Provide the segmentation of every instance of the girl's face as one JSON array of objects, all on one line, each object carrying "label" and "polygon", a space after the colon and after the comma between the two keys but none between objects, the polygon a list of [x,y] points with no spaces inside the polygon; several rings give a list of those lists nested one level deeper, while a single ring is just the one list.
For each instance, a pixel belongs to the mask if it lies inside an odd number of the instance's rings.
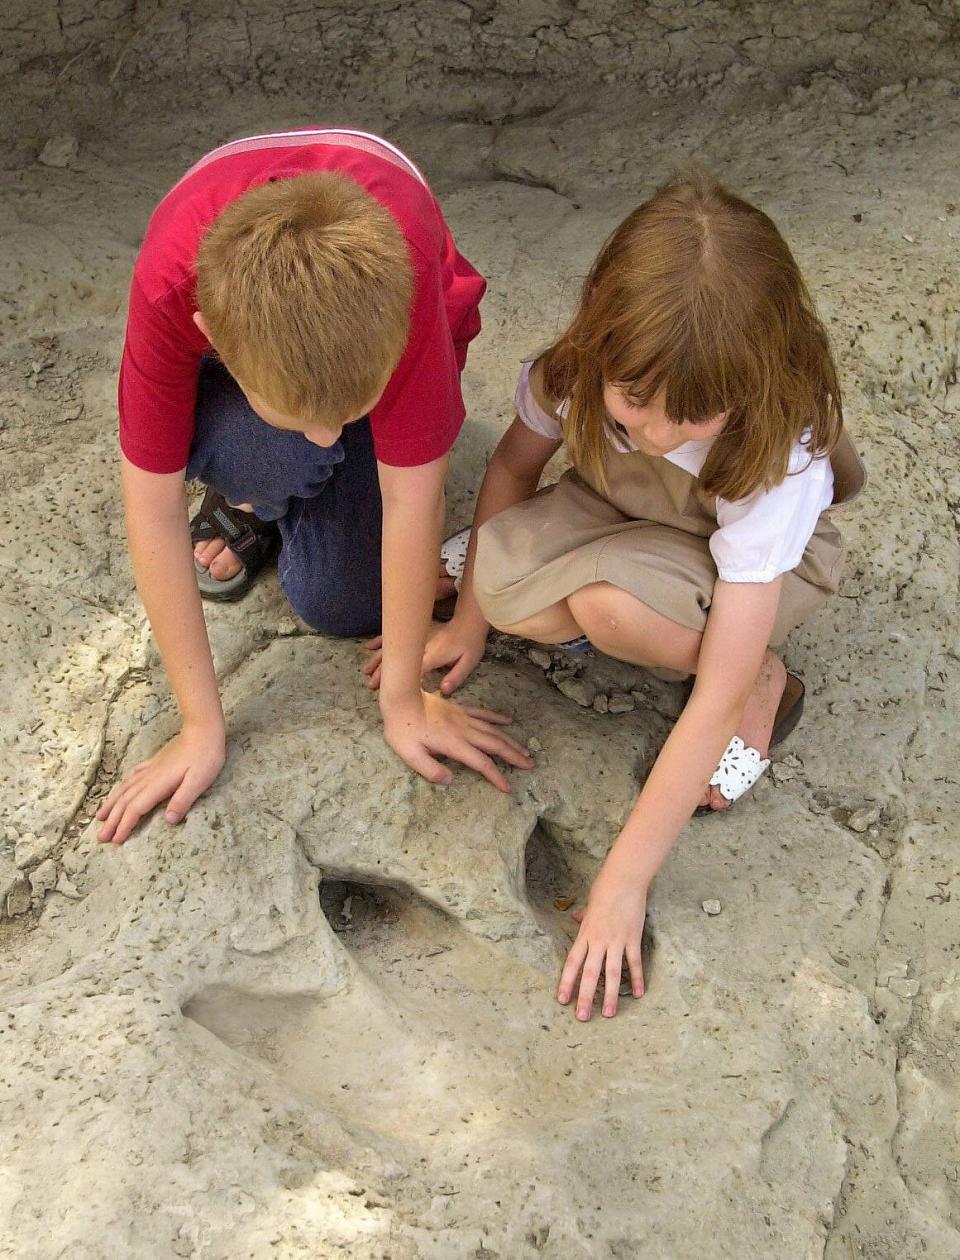
[{"label": "girl's face", "polygon": [[676,422],[667,416],[665,408],[666,391],[662,390],[647,404],[641,405],[630,398],[624,387],[609,383],[604,386],[604,405],[610,417],[625,430],[635,445],[642,453],[652,456],[665,456],[690,441],[700,441],[718,436],[725,424],[728,413],[721,413],[710,420],[696,424],[684,421]]}]

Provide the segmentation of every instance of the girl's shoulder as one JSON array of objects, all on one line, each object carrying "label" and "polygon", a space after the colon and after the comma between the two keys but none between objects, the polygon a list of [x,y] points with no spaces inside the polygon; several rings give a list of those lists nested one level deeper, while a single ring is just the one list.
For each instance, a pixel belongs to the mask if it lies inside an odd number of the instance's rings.
[{"label": "girl's shoulder", "polygon": [[551,439],[562,440],[563,402],[549,397],[543,385],[541,360],[537,359],[523,362],[516,390],[515,400],[518,416],[529,429]]}]

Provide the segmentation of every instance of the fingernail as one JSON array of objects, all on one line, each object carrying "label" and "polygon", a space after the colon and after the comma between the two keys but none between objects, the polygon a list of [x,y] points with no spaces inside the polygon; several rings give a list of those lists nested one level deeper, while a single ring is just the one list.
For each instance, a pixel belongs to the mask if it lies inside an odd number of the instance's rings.
[{"label": "fingernail", "polygon": [[165,820],[169,823],[176,823],[179,819],[179,815],[172,811],[168,810],[164,815]]},{"label": "fingernail", "polygon": [[578,1010],[576,1017],[579,1021],[584,1022],[588,1021],[589,1017],[589,1012],[583,1011]]}]

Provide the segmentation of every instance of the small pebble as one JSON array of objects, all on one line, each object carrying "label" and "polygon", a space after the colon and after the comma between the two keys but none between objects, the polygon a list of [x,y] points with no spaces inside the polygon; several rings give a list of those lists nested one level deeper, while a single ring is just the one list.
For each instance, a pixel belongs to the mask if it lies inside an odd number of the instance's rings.
[{"label": "small pebble", "polygon": [[29,882],[34,896],[42,899],[47,892],[55,888],[57,882],[58,874],[56,862],[52,859],[46,859],[29,876]]},{"label": "small pebble", "polygon": [[881,814],[880,805],[865,805],[852,811],[847,820],[846,824],[849,829],[857,833],[862,834],[879,821]]},{"label": "small pebble", "polygon": [[611,714],[620,714],[634,711],[636,706],[635,700],[632,696],[625,693],[612,693],[609,698],[609,702],[608,709]]},{"label": "small pebble", "polygon": [[13,884],[8,893],[6,901],[6,912],[9,918],[13,918],[28,911],[31,905],[32,891],[27,878],[22,877]]},{"label": "small pebble", "polygon": [[65,897],[71,900],[77,900],[81,899],[81,894],[69,879],[62,870],[56,885],[56,891]]},{"label": "small pebble", "polygon": [[702,902],[702,910],[708,915],[713,916],[720,915],[722,908],[720,901],[716,899],[707,899]]},{"label": "small pebble", "polygon": [[543,670],[551,669],[552,659],[548,652],[540,648],[531,648],[527,654],[529,659],[537,666]]},{"label": "small pebble", "polygon": [[609,706],[609,698],[605,693],[599,692],[594,698],[592,707],[596,711],[602,714],[608,712]]},{"label": "small pebble", "polygon": [[526,742],[527,747],[529,752],[535,754],[541,752],[543,748],[542,742],[535,736],[531,736]]},{"label": "small pebble", "polygon": [[592,707],[597,690],[590,684],[581,678],[572,677],[563,679],[558,686],[561,693],[573,700],[582,707]]},{"label": "small pebble", "polygon": [[919,979],[914,978],[904,978],[894,977],[889,980],[887,987],[890,991],[905,999],[913,999],[919,993],[920,987]]},{"label": "small pebble", "polygon": [[298,628],[296,621],[291,617],[284,617],[277,623],[277,635],[285,637],[297,634]]},{"label": "small pebble", "polygon": [[55,168],[64,168],[70,166],[79,154],[79,144],[75,136],[69,133],[65,133],[48,139],[38,156],[38,161],[45,166]]}]

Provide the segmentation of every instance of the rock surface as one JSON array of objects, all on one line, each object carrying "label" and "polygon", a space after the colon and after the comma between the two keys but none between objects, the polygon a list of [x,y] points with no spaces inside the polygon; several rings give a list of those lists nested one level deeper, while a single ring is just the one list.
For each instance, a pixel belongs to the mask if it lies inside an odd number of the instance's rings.
[{"label": "rock surface", "polygon": [[[351,1256],[356,1260],[793,1258],[952,1260],[960,1253],[958,1098],[958,614],[958,100],[948,4],[630,6],[502,3],[317,6],[280,17],[262,4],[136,7],[92,0],[48,10],[13,0],[2,20],[9,163],[2,177],[0,464],[3,826],[0,833],[2,1008],[0,1012],[0,1256],[28,1260]],[[808,713],[767,778],[726,816],[692,820],[653,890],[646,958],[648,994],[612,1020],[579,1025],[552,998],[571,918],[679,707],[681,689],[594,653],[572,668],[496,641],[465,694],[512,710],[538,761],[506,799],[463,772],[445,793],[411,777],[384,745],[356,646],[304,634],[269,578],[239,605],[207,610],[232,736],[225,773],[179,828],[155,819],[122,848],[99,848],[89,818],[117,775],[163,743],[175,717],[128,573],[116,487],[113,393],[129,270],[153,204],[194,158],[226,136],[319,121],[368,126],[403,144],[428,172],[465,252],[491,279],[483,333],[466,369],[469,422],[456,448],[449,523],[463,524],[486,457],[509,419],[516,364],[553,336],[602,237],[673,166],[694,155],[767,209],[793,243],[838,347],[850,426],[870,465],[871,489],[844,517],[848,574],[840,596],[789,641],[787,660],[808,682]],[[34,161],[47,137],[77,133],[84,157],[65,175]]]}]

